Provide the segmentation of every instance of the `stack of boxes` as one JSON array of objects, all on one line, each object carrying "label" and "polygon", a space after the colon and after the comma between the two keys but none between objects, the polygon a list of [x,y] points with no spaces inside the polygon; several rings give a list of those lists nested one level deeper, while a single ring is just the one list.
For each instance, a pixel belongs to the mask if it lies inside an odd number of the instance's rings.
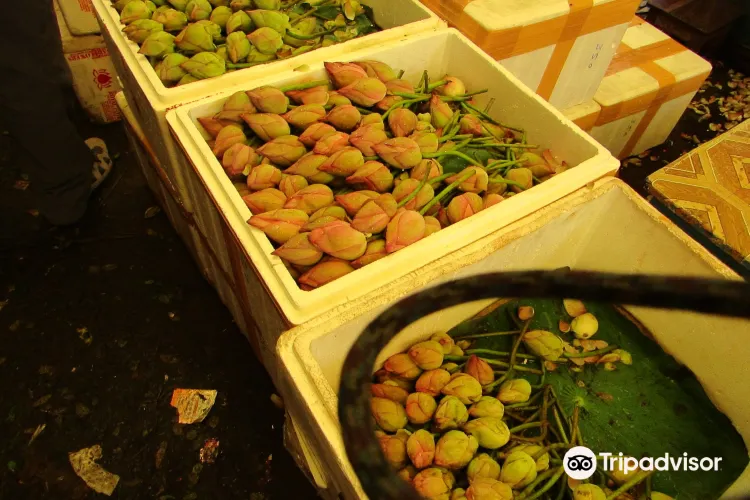
[{"label": "stack of boxes", "polygon": [[72,78],[73,87],[81,105],[85,109],[92,121],[103,124],[119,121],[121,117],[115,96],[121,89],[105,43],[99,32],[99,28],[90,0],[55,0],[54,6],[61,38],[64,56]]}]

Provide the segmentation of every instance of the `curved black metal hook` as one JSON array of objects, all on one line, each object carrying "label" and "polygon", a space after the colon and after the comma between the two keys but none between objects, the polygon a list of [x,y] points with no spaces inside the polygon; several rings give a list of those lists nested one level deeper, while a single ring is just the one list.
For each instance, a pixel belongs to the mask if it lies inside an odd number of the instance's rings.
[{"label": "curved black metal hook", "polygon": [[375,428],[370,412],[371,395],[368,387],[376,357],[382,348],[401,330],[420,318],[443,309],[469,301],[505,297],[538,298],[573,298],[618,304],[690,311],[719,315],[750,318],[750,283],[726,280],[640,275],[625,275],[561,270],[559,271],[503,272],[480,275],[442,284],[407,297],[390,307],[371,322],[359,336],[347,356],[342,371],[338,410],[347,454],[365,492],[372,500],[422,500],[416,491],[406,482],[399,478],[383,456],[374,434]]}]

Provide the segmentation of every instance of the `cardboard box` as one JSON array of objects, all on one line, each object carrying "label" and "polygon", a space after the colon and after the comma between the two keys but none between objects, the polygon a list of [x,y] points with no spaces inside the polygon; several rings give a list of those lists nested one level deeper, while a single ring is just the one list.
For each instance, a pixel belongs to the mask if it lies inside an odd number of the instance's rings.
[{"label": "cardboard box", "polygon": [[66,23],[71,33],[77,36],[99,34],[100,31],[91,0],[57,0]]}]

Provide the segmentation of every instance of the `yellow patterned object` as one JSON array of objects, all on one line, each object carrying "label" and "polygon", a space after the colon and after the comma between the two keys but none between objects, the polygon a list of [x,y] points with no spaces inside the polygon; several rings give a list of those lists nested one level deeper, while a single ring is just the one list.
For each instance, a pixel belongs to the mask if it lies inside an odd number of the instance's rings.
[{"label": "yellow patterned object", "polygon": [[680,217],[709,236],[712,240],[746,268],[750,268],[750,119],[687,154],[650,176],[648,180],[650,193]]}]

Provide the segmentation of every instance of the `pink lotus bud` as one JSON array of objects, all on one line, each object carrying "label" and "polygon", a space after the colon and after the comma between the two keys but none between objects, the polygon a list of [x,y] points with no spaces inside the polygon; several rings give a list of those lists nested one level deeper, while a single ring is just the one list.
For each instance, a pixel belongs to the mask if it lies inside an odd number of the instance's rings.
[{"label": "pink lotus bud", "polygon": [[299,233],[291,238],[279,248],[271,253],[295,265],[306,266],[315,265],[323,257],[323,253],[310,243],[309,238],[310,233]]},{"label": "pink lotus bud", "polygon": [[483,201],[477,194],[468,192],[452,198],[446,210],[447,216],[451,223],[455,223],[467,218],[477,213],[483,209]]},{"label": "pink lotus bud", "polygon": [[[430,184],[427,183],[423,185],[418,194],[403,206],[408,210],[419,210],[431,200],[434,196],[434,190]],[[411,194],[414,190],[418,188],[421,182],[416,179],[409,178],[400,183],[394,188],[393,193],[394,198],[399,202]]]},{"label": "pink lotus bud", "polygon": [[371,385],[371,392],[374,397],[389,399],[402,405],[405,405],[409,394],[407,390],[387,380],[385,383]]},{"label": "pink lotus bud", "polygon": [[390,190],[393,185],[393,176],[388,167],[377,161],[366,161],[363,166],[356,170],[353,174],[346,178],[346,182],[350,184],[361,184],[371,190],[379,192],[385,192]]},{"label": "pink lotus bud", "polygon": [[433,132],[425,131],[415,132],[409,137],[416,142],[419,146],[422,153],[430,153],[437,152],[439,145],[439,140],[437,135]]},{"label": "pink lotus bud", "polygon": [[351,63],[326,62],[324,63],[326,71],[327,71],[336,88],[340,88],[348,86],[356,81],[367,77],[366,71],[358,65]]},{"label": "pink lotus bud", "polygon": [[384,98],[387,90],[384,83],[375,78],[364,78],[356,81],[345,87],[339,89],[340,94],[350,99],[355,104],[365,107],[371,107]]},{"label": "pink lotus bud", "polygon": [[395,71],[388,65],[379,61],[368,60],[353,63],[361,67],[366,71],[366,75],[372,77],[377,78],[385,83],[398,78],[397,72]]},{"label": "pink lotus bud", "polygon": [[247,92],[254,106],[260,111],[264,113],[269,113],[282,114],[288,111],[289,100],[285,94],[277,88],[265,86]]},{"label": "pink lotus bud", "polygon": [[281,179],[281,171],[273,165],[267,164],[261,164],[252,169],[247,178],[247,185],[251,190],[256,191],[277,186]]},{"label": "pink lotus bud", "polygon": [[440,223],[443,228],[448,226],[452,223],[448,217],[447,212],[445,208],[441,207],[438,211],[438,213],[436,217]]},{"label": "pink lotus bud", "polygon": [[220,120],[215,117],[199,117],[198,120],[201,125],[212,138],[216,138],[220,131],[227,125],[231,124],[231,122],[227,120]]},{"label": "pink lotus bud", "polygon": [[359,127],[362,128],[368,125],[373,125],[382,130],[385,130],[384,121],[383,123],[382,115],[378,113],[371,113],[363,116],[361,121]]},{"label": "pink lotus bud", "polygon": [[307,127],[299,137],[300,142],[312,149],[318,141],[325,136],[331,133],[335,133],[336,131],[334,127],[325,123],[316,123]]},{"label": "pink lotus bud", "polygon": [[408,458],[406,448],[406,444],[411,434],[407,431],[403,429],[399,429],[395,435],[390,435],[380,431],[376,434],[383,454],[390,465],[396,469],[400,469],[406,465]]},{"label": "pink lotus bud", "polygon": [[308,183],[305,177],[298,175],[290,175],[284,174],[279,184],[279,188],[285,195],[288,199],[289,198],[302,189],[308,187]]},{"label": "pink lotus bud", "polygon": [[303,228],[304,231],[311,231],[316,228],[321,227],[331,222],[338,220],[347,222],[349,220],[343,207],[337,206],[328,206],[318,210],[311,215],[307,223]]},{"label": "pink lotus bud", "polygon": [[422,160],[422,155],[419,146],[414,140],[404,137],[396,137],[375,145],[373,145],[373,149],[379,157],[392,166],[404,170],[412,168],[418,165]]},{"label": "pink lotus bud", "polygon": [[[407,442],[407,452],[410,459],[416,468],[423,469],[432,465],[435,451],[435,443],[433,435],[427,430],[423,429],[419,429],[409,436]],[[407,417],[409,414],[408,407],[407,409]]]},{"label": "pink lotus bud", "polygon": [[248,221],[248,224],[261,230],[272,240],[281,244],[287,242],[290,238],[299,233],[300,229],[308,221],[308,215],[301,210],[285,209],[278,209],[272,211],[252,216]]},{"label": "pink lotus bud", "polygon": [[465,367],[464,372],[478,380],[482,386],[490,384],[494,381],[494,372],[491,366],[485,361],[475,355],[471,355],[468,360]]},{"label": "pink lotus bud", "polygon": [[226,150],[222,157],[222,165],[230,179],[240,179],[247,168],[251,168],[259,164],[260,158],[250,146],[242,143],[236,143]]},{"label": "pink lotus bud", "polygon": [[391,218],[395,215],[398,208],[396,201],[391,193],[386,193],[373,200],[366,202],[353,219],[351,224],[353,228],[363,233],[376,234],[385,230]]},{"label": "pink lotus bud", "polygon": [[433,397],[425,393],[415,392],[408,396],[406,404],[406,411],[408,420],[413,424],[421,425],[429,422],[434,414],[437,407],[437,403]]},{"label": "pink lotus bud", "polygon": [[258,153],[266,157],[272,162],[277,165],[284,166],[290,166],[307,153],[305,146],[300,142],[296,136],[290,135],[275,138],[257,149]]},{"label": "pink lotus bud", "polygon": [[469,167],[445,180],[447,184],[453,183],[468,172],[474,172],[471,176],[462,183],[458,185],[458,189],[465,192],[478,193],[487,189],[489,180],[488,175],[485,170],[479,167]]},{"label": "pink lotus bud", "polygon": [[493,179],[489,181],[487,192],[489,194],[502,194],[506,192],[508,187],[508,183],[500,182],[504,180],[502,176],[498,174],[494,174]]},{"label": "pink lotus bud", "polygon": [[514,192],[519,193],[525,190],[530,189],[533,185],[533,178],[531,170],[524,168],[515,168],[507,172],[506,176],[507,179],[523,185],[523,187],[512,185],[510,187]]},{"label": "pink lotus bud", "polygon": [[454,97],[460,95],[466,94],[466,88],[464,84],[461,80],[456,77],[446,75],[442,80],[446,80],[448,82],[446,84],[436,88],[436,91],[441,95]]},{"label": "pink lotus bud", "polygon": [[355,129],[361,119],[361,115],[358,109],[350,104],[346,105],[340,105],[336,106],[325,116],[324,120],[332,125],[337,129],[349,132],[350,131]]},{"label": "pink lotus bud", "polygon": [[238,123],[242,123],[241,114],[252,114],[257,112],[246,92],[237,92],[226,100],[220,112],[216,114],[214,118],[218,120],[227,120]]},{"label": "pink lotus bud", "polygon": [[385,82],[388,94],[391,95],[395,93],[414,93],[415,91],[414,86],[408,81],[400,79],[396,79]]},{"label": "pink lotus bud", "polygon": [[416,383],[416,391],[419,392],[426,393],[434,397],[439,396],[444,386],[447,385],[450,380],[451,376],[449,372],[443,369],[436,369],[425,371],[419,378]]},{"label": "pink lotus bud", "polygon": [[376,109],[382,111],[386,111],[392,107],[396,103],[404,100],[403,97],[397,96],[386,96],[385,98],[375,104]]},{"label": "pink lotus bud", "polygon": [[346,147],[335,153],[328,158],[324,164],[319,167],[321,171],[329,173],[333,175],[345,177],[351,175],[364,165],[364,161],[362,153],[356,148],[352,147]]},{"label": "pink lotus bud", "polygon": [[232,124],[223,127],[217,136],[212,151],[217,157],[221,157],[227,149],[228,149],[233,145],[239,143],[245,143],[247,139],[241,126]]},{"label": "pink lotus bud", "polygon": [[[431,132],[435,133],[436,129],[430,124],[431,117],[432,116],[428,113],[418,115],[419,120],[416,128],[414,132]],[[422,115],[427,117],[427,121],[421,120]]]},{"label": "pink lotus bud", "polygon": [[423,216],[416,211],[406,210],[396,214],[389,223],[386,229],[386,251],[390,254],[416,242],[423,238],[425,231],[425,222]]},{"label": "pink lotus bud", "polygon": [[422,371],[406,353],[400,353],[390,356],[384,363],[383,367],[388,373],[405,380],[415,380],[421,375]]},{"label": "pink lotus bud", "polygon": [[258,137],[267,142],[272,140],[278,137],[290,135],[291,131],[288,123],[282,117],[277,114],[265,113],[257,113],[255,114],[242,114],[241,117]]},{"label": "pink lotus bud", "polygon": [[313,151],[318,154],[329,156],[349,146],[349,135],[343,132],[337,132],[333,132],[326,135],[316,142]]},{"label": "pink lotus bud", "polygon": [[460,126],[460,134],[471,134],[477,137],[484,135],[484,131],[481,120],[477,117],[473,115],[467,114],[462,116],[459,122]]},{"label": "pink lotus bud", "polygon": [[488,193],[484,195],[483,200],[483,204],[484,210],[503,201],[505,199],[501,195]]},{"label": "pink lotus bud", "polygon": [[365,266],[387,256],[387,253],[385,249],[385,240],[381,239],[369,241],[365,253],[360,257],[351,262],[352,266],[357,269]]},{"label": "pink lotus bud", "polygon": [[555,173],[554,167],[550,165],[540,156],[531,152],[525,152],[517,159],[520,161],[524,161],[523,165],[530,170],[532,174],[538,178],[541,178]]},{"label": "pink lotus bud", "polygon": [[271,188],[267,188],[250,194],[243,197],[243,200],[253,215],[257,215],[263,213],[282,208],[286,202],[286,195],[277,189]]},{"label": "pink lotus bud", "polygon": [[513,131],[497,125],[484,121],[482,121],[482,135],[494,137],[499,140],[503,141],[506,139],[515,137]]},{"label": "pink lotus bud", "polygon": [[322,208],[329,206],[334,200],[333,193],[329,187],[323,184],[313,184],[298,191],[288,199],[284,207],[290,209],[298,209],[303,211],[309,215]]},{"label": "pink lotus bud", "polygon": [[377,124],[372,124],[368,125],[362,126],[353,132],[349,137],[349,143],[361,151],[364,156],[375,156],[376,154],[373,148],[374,145],[379,144],[387,140],[388,138],[383,128],[382,128]]},{"label": "pink lotus bud", "polygon": [[335,196],[335,201],[344,208],[350,217],[354,217],[357,213],[364,205],[367,202],[378,198],[381,195],[375,191],[362,190]]},{"label": "pink lotus bud", "polygon": [[326,115],[325,108],[319,104],[307,104],[296,107],[283,115],[281,117],[291,125],[301,129],[305,129],[314,124]]},{"label": "pink lotus bud", "polygon": [[307,89],[287,91],[285,94],[299,104],[314,104],[327,105],[329,98],[329,94],[327,86],[319,86]]},{"label": "pink lotus bud", "polygon": [[310,234],[310,242],[317,248],[323,252],[336,258],[347,260],[353,260],[363,255],[366,249],[367,244],[365,235],[351,227],[348,223],[341,221],[334,221],[322,227],[314,229]]},{"label": "pink lotus bud", "polygon": [[313,289],[320,287],[355,270],[347,261],[335,259],[337,260],[329,260],[324,262],[320,262],[301,276],[298,281],[301,284]]},{"label": "pink lotus bud", "polygon": [[327,173],[320,171],[319,167],[327,160],[326,156],[309,153],[301,158],[291,166],[285,170],[285,174],[304,176],[309,182],[325,184],[332,181],[334,177]]},{"label": "pink lotus bud", "polygon": [[328,100],[326,104],[333,107],[341,105],[350,105],[351,101],[346,97],[340,94],[336,91],[330,91]]},{"label": "pink lotus bud", "polygon": [[410,178],[421,181],[429,168],[428,180],[439,176],[443,175],[443,167],[437,160],[431,159],[424,159],[415,167],[410,172]]},{"label": "pink lotus bud", "polygon": [[449,123],[453,116],[453,111],[447,103],[441,100],[438,95],[433,94],[429,104],[432,118],[431,122],[434,127],[439,129],[444,127]]},{"label": "pink lotus bud", "polygon": [[442,228],[440,223],[435,217],[431,216],[424,216],[425,222],[425,238],[430,235],[441,230]]},{"label": "pink lotus bud", "polygon": [[[424,215],[427,216],[432,216],[439,219],[438,214],[439,216],[439,213],[442,208],[442,204],[439,202],[434,204],[426,211]],[[446,226],[441,226],[441,227],[445,227]],[[442,221],[441,224],[442,225]]]},{"label": "pink lotus bud", "polygon": [[411,110],[404,108],[398,108],[392,112],[388,117],[389,126],[392,132],[395,137],[407,137],[414,131],[417,125],[417,117]]}]

